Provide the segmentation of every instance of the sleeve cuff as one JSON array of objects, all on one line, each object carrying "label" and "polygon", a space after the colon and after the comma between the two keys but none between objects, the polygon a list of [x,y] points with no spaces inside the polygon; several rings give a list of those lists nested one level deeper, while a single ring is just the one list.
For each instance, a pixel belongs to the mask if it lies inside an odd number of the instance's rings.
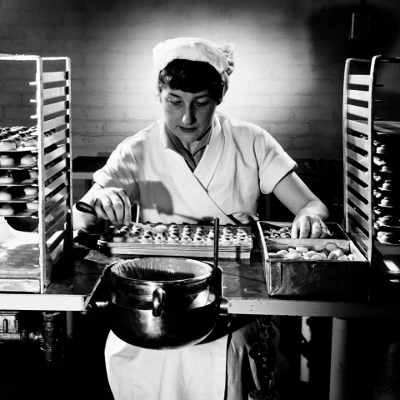
[{"label": "sleeve cuff", "polygon": [[273,159],[271,163],[268,167],[268,172],[264,173],[260,172],[260,176],[263,177],[260,182],[260,186],[262,193],[267,194],[271,193],[279,182],[283,178],[290,172],[294,170],[297,166],[296,162],[285,152],[280,154]]}]

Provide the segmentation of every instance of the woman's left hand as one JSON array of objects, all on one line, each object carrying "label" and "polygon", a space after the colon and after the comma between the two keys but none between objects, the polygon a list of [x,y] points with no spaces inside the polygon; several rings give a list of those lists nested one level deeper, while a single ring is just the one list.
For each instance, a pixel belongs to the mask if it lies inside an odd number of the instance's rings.
[{"label": "woman's left hand", "polygon": [[291,238],[325,238],[331,236],[329,230],[323,221],[318,213],[313,210],[306,208],[300,211],[295,218],[293,222],[292,227]]}]

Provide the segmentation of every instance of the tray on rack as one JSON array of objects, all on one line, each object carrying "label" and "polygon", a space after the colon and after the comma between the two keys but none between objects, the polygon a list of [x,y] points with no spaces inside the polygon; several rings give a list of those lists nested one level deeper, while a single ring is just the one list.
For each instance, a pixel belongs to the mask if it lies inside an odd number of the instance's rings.
[{"label": "tray on rack", "polygon": [[[329,300],[367,299],[369,267],[367,260],[357,247],[341,229],[338,224],[327,224],[333,234],[331,238],[315,239],[265,238],[265,227],[272,225],[267,222],[258,222],[261,257],[269,296],[288,298]],[[338,259],[342,254],[347,255],[351,254],[350,259]],[[290,223],[282,223],[286,226],[290,226]],[[329,258],[332,251],[336,253]]]},{"label": "tray on rack", "polygon": [[[204,226],[175,224],[180,232],[179,239],[173,243],[169,242],[168,233],[165,238],[167,242],[161,243],[157,243],[156,237],[148,242],[142,239],[135,243],[128,242],[126,237],[119,242],[115,242],[112,237],[105,238],[103,235],[98,242],[99,250],[104,254],[117,255],[125,258],[138,255],[157,256],[171,256],[195,258],[213,258],[214,254],[214,250],[213,239],[208,240],[207,236],[210,232],[211,226]],[[236,259],[249,259],[253,244],[251,233],[251,228],[248,226],[220,226],[219,258]],[[182,235],[183,230],[185,226],[191,226],[193,233],[191,241],[185,241]],[[198,228],[204,228],[205,235],[203,239],[196,242],[195,233]],[[222,239],[223,233],[226,229],[230,229],[232,232],[231,240],[226,241]],[[246,237],[238,245],[238,229],[246,230]],[[158,224],[148,224],[145,228],[155,229]],[[166,228],[171,228],[167,224]]]}]

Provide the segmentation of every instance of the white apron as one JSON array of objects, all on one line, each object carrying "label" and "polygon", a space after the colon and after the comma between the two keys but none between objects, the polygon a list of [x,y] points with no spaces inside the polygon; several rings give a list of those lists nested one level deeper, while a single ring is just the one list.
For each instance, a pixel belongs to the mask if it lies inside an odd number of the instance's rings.
[{"label": "white apron", "polygon": [[[187,400],[224,399],[225,387],[228,334],[212,342],[173,350],[154,350],[144,349],[130,345],[121,341],[112,331],[107,341],[105,353],[109,382],[116,400]],[[224,213],[210,197],[204,188],[215,170],[222,152],[223,143],[214,147],[210,145],[207,149],[213,149],[207,158],[213,160],[213,165],[201,168],[205,163],[200,162],[194,174],[187,165],[183,158],[171,149],[165,148],[166,155],[175,184],[193,211],[193,217],[201,220],[204,215],[218,217],[221,224],[234,223],[232,219]],[[224,140],[219,134],[216,140]]]}]

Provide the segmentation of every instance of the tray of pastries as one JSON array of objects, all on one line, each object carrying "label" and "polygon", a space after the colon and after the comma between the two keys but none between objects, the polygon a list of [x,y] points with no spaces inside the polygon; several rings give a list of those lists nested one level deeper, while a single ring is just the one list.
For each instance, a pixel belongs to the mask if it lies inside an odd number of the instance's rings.
[{"label": "tray of pastries", "polygon": [[[113,226],[108,227],[106,231],[101,234],[98,243],[101,253],[123,256],[138,255],[179,256],[213,258],[214,254],[214,227],[186,224],[135,224],[131,227],[124,226],[119,229]],[[220,258],[250,258],[250,254],[253,247],[253,242],[250,226],[220,225],[219,229],[218,254]]]},{"label": "tray of pastries", "polygon": [[258,222],[261,255],[268,292],[270,296],[288,298],[328,300],[357,299],[367,298],[369,267],[368,261],[356,245],[338,224],[326,223],[330,233],[320,238],[291,238],[291,223],[278,223]]},{"label": "tray of pastries", "polygon": [[0,127],[0,151],[13,152],[17,152],[36,149],[37,147],[38,137],[37,126],[28,127],[24,126],[15,126],[11,127]]}]

